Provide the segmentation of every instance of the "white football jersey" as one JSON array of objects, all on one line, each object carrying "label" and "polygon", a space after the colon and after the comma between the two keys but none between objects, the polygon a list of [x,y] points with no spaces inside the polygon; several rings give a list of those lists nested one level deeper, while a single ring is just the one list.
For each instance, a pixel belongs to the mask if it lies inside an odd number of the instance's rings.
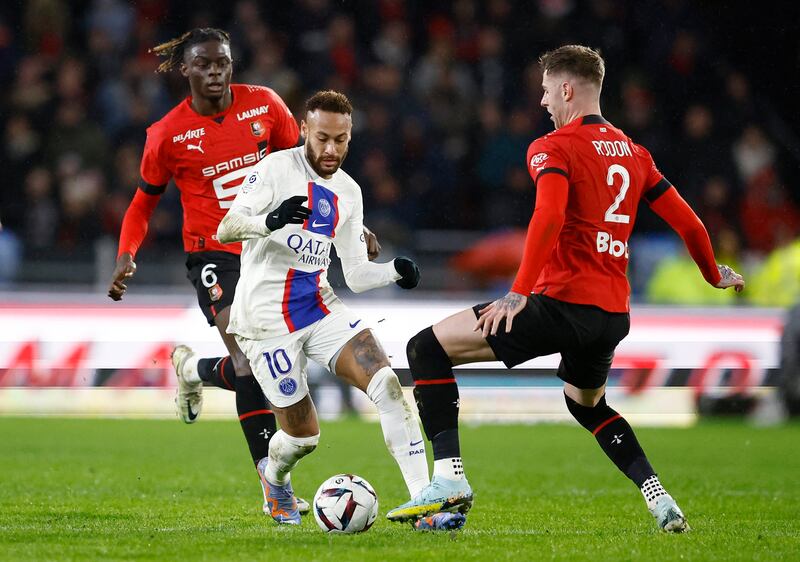
[{"label": "white football jersey", "polygon": [[304,204],[312,210],[312,215],[302,224],[288,224],[265,237],[245,240],[241,257],[241,272],[232,306],[228,331],[250,339],[264,339],[289,333],[299,330],[323,318],[342,304],[328,283],[327,270],[330,264],[330,250],[333,243],[340,258],[367,256],[367,249],[363,232],[363,204],[360,186],[341,168],[328,179],[321,178],[310,166],[304,154],[305,146],[270,154],[255,165],[252,172],[243,182],[230,211],[248,216],[263,215],[274,210],[284,201],[292,196],[303,195],[309,198]]}]

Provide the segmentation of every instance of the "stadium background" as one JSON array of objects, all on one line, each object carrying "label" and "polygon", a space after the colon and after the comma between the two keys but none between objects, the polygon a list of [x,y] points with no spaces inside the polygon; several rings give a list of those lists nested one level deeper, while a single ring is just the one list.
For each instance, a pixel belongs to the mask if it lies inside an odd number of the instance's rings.
[{"label": "stadium background", "polygon": [[[800,81],[800,4],[785,2],[654,0],[540,0],[203,2],[184,0],[10,0],[0,6],[0,356],[0,560],[239,560],[265,556],[275,560],[522,560],[791,560],[800,552],[798,423],[784,421],[774,388],[784,380],[779,367],[785,309],[800,298],[800,196],[796,171],[800,160]],[[324,86],[342,89],[356,102],[355,136],[346,167],[364,187],[367,224],[379,234],[386,258],[406,252],[422,264],[423,285],[411,294],[390,288],[364,295],[341,294],[373,321],[402,378],[406,377],[403,344],[415,330],[462,306],[504,294],[514,273],[534,196],[523,158],[529,141],[552,128],[541,109],[537,57],[542,51],[573,41],[601,48],[609,63],[602,105],[606,116],[653,152],[662,170],[699,212],[721,257],[746,274],[748,288],[740,296],[707,288],[675,237],[644,207],[632,242],[633,324],[611,370],[610,402],[631,421],[664,482],[686,512],[694,531],[682,537],[659,536],[640,498],[580,427],[527,422],[569,419],[554,374],[557,358],[544,357],[509,372],[478,364],[457,373],[462,391],[462,441],[469,478],[479,495],[466,527],[455,536],[421,536],[381,520],[385,510],[405,500],[402,482],[373,424],[354,417],[323,422],[323,444],[294,474],[295,490],[306,498],[332,473],[352,471],[368,478],[380,495],[381,519],[366,536],[336,538],[321,534],[312,521],[290,531],[261,516],[260,491],[235,419],[234,394],[207,388],[202,422],[188,427],[174,420],[174,376],[167,356],[174,343],[189,343],[206,355],[222,353],[219,336],[206,325],[184,272],[177,190],[169,188],[151,222],[150,235],[137,260],[140,269],[123,303],[105,297],[121,219],[135,189],[145,128],[186,95],[186,82],[176,74],[158,75],[147,49],[194,26],[216,25],[232,32],[236,81],[268,84],[288,100],[297,116],[304,97]],[[314,398],[322,414],[335,418],[348,404],[323,372]],[[698,418],[698,411],[749,413],[723,420]],[[353,393],[353,407],[366,414],[370,406]]]},{"label": "stadium background", "polygon": [[[419,261],[424,280],[412,297],[392,288],[349,299],[383,321],[387,307],[399,310],[423,301],[418,316],[406,323],[391,319],[381,327],[397,368],[404,369],[402,346],[414,323],[437,321],[431,310],[446,311],[505,293],[516,269],[535,194],[523,160],[528,143],[553,127],[542,108],[538,54],[564,43],[579,42],[599,48],[608,61],[602,103],[605,115],[653,153],[658,165],[704,219],[720,260],[745,273],[749,288],[740,295],[707,287],[676,236],[643,205],[631,245],[630,276],[635,307],[646,307],[637,341],[620,350],[614,380],[629,385],[693,386],[714,370],[717,384],[771,386],[776,382],[782,311],[800,296],[800,194],[795,171],[800,160],[799,117],[793,109],[800,87],[792,78],[800,59],[797,6],[781,5],[781,20],[768,10],[751,10],[748,2],[509,0],[435,2],[303,0],[281,3],[242,0],[232,3],[32,0],[5,4],[0,9],[0,77],[7,86],[2,95],[0,161],[5,179],[0,200],[0,284],[5,328],[0,357],[3,386],[172,386],[165,351],[175,341],[186,341],[212,354],[220,350],[214,330],[202,327],[187,280],[180,240],[181,213],[177,190],[169,187],[151,221],[148,238],[136,259],[140,267],[124,304],[114,305],[103,296],[114,259],[121,220],[137,184],[145,129],[188,94],[186,82],[178,73],[156,74],[157,59],[147,49],[194,26],[217,26],[231,31],[235,82],[266,84],[277,90],[299,117],[304,99],[320,87],[344,90],[355,101],[354,136],[345,168],[363,185],[367,224],[379,235],[386,257],[407,253]],[[555,364],[552,359],[526,364],[519,373],[540,375],[546,386]],[[4,409],[30,409],[27,398],[5,394]],[[182,319],[167,334],[151,327],[163,317]],[[509,377],[492,379],[495,386],[523,384]],[[343,285],[335,267],[331,275],[335,285]],[[675,303],[703,308],[668,308]],[[720,347],[720,332],[731,338]]]}]

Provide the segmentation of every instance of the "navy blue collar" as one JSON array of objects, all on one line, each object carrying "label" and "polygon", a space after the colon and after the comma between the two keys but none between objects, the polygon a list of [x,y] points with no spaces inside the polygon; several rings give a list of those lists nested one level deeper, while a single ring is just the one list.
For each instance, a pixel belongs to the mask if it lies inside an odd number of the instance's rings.
[{"label": "navy blue collar", "polygon": [[587,115],[582,118],[581,125],[594,125],[599,124],[610,125],[610,123],[604,118],[600,115],[593,114]]}]

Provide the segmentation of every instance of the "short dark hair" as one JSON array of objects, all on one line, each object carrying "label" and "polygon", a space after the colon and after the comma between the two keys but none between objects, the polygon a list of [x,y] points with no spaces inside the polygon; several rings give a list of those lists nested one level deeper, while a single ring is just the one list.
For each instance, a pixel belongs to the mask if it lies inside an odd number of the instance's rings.
[{"label": "short dark hair", "polygon": [[184,54],[187,47],[211,40],[226,44],[230,44],[230,36],[226,31],[215,28],[195,28],[174,39],[158,45],[148,51],[167,58],[160,64],[157,70],[159,72],[166,72],[179,66],[183,61]]},{"label": "short dark hair", "polygon": [[348,115],[352,115],[353,109],[351,102],[345,94],[332,90],[319,91],[306,101],[305,107],[306,113],[312,112],[319,110],[335,113],[339,113]]},{"label": "short dark hair", "polygon": [[545,53],[539,58],[540,69],[544,72],[552,73],[565,72],[579,78],[583,78],[601,87],[605,72],[605,63],[599,52],[589,47],[578,45],[566,45]]}]

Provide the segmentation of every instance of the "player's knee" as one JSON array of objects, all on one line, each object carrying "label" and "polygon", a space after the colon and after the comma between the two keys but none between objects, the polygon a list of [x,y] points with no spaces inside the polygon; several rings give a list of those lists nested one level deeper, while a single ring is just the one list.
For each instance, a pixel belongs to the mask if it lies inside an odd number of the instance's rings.
[{"label": "player's knee", "polygon": [[303,456],[310,454],[318,445],[320,438],[320,433],[313,434],[315,435],[301,437],[297,437],[286,434],[286,439],[299,454]]},{"label": "player's knee", "polygon": [[578,423],[589,431],[593,432],[603,423],[616,414],[606,403],[605,393],[600,399],[594,407],[583,406],[565,394],[565,400],[568,409]]},{"label": "player's knee", "polygon": [[395,372],[389,367],[384,367],[374,374],[369,383],[366,392],[370,399],[379,409],[387,407],[391,404],[404,401],[401,384]]},{"label": "player's knee", "polygon": [[406,351],[412,377],[416,380],[429,378],[434,379],[441,377],[442,372],[452,368],[452,362],[434,333],[431,326],[418,333],[409,340]]}]

